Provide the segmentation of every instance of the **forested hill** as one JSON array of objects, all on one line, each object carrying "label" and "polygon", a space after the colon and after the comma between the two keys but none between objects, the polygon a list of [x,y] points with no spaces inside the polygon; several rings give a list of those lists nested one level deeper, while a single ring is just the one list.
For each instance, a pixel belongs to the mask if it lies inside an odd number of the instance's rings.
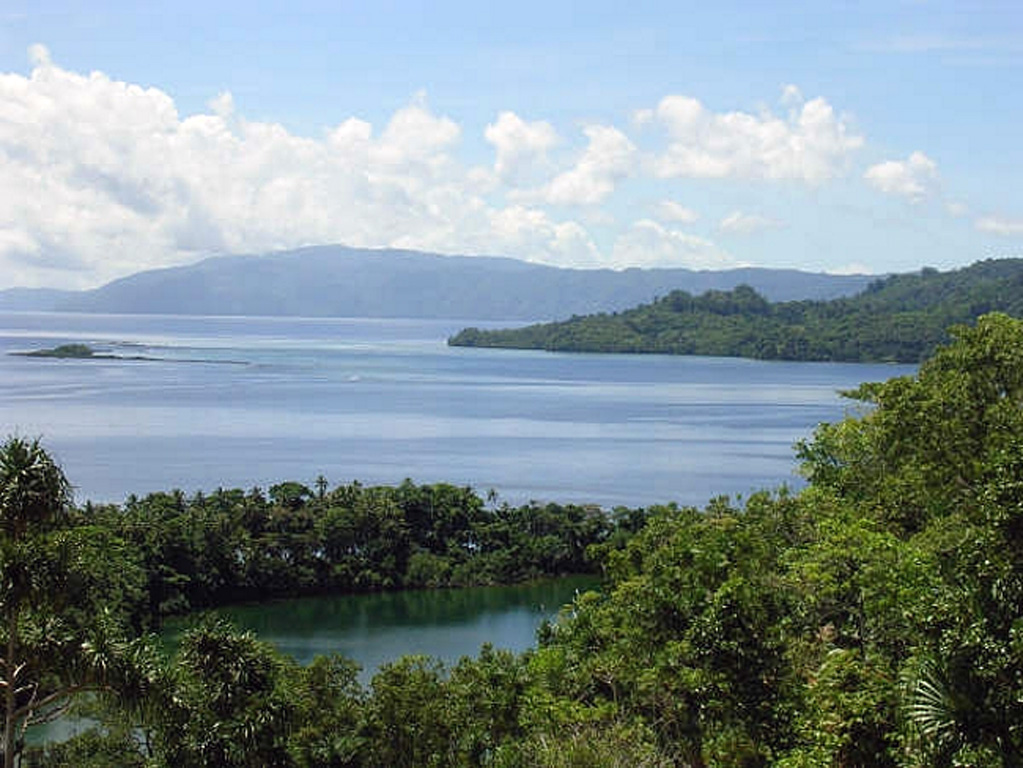
[{"label": "forested hill", "polygon": [[574,316],[569,320],[514,329],[486,331],[467,327],[449,340],[450,345],[591,352],[656,353],[745,357],[761,359],[864,362],[873,361],[916,363],[929,356],[937,345],[946,341],[948,326],[972,322],[980,315],[994,310],[1023,317],[1023,259],[987,260],[956,271],[942,272],[932,269],[877,280],[856,296],[825,301],[792,301],[772,303],[747,285],[727,291],[712,290],[697,296],[677,290],[653,302],[620,313]]}]

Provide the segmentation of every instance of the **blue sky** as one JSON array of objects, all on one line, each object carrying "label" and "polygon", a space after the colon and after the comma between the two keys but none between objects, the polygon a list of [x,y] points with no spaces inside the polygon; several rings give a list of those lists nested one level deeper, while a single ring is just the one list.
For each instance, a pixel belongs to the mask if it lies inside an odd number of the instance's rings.
[{"label": "blue sky", "polygon": [[0,10],[0,286],[88,287],[137,270],[186,263],[216,253],[256,253],[322,242],[510,256],[563,266],[727,268],[746,264],[838,272],[881,272],[964,266],[982,258],[1023,256],[1023,4],[1016,2],[619,2],[490,4],[457,2],[123,3],[8,0]]}]

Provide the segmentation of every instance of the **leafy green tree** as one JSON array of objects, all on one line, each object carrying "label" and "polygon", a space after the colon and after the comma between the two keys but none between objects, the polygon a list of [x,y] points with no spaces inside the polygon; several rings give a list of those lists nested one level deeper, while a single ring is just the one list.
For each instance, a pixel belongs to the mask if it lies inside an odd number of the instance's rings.
[{"label": "leafy green tree", "polygon": [[1005,315],[993,314],[980,318],[975,327],[959,326],[951,330],[954,341],[922,365],[916,376],[894,378],[882,383],[866,384],[849,394],[869,406],[861,416],[818,428],[813,440],[799,445],[804,472],[815,487],[827,487],[901,529],[904,535],[915,533],[935,517],[977,502],[986,468],[1023,428],[1023,324]]},{"label": "leafy green tree", "polygon": [[844,522],[825,513],[834,528],[804,553],[793,574],[802,574],[815,596],[806,603],[824,606],[829,599],[840,608],[831,627],[838,637],[856,637],[861,657],[888,679],[909,730],[902,736],[910,750],[931,765],[967,764],[1013,766],[1023,764],[1023,621],[1019,618],[1023,597],[1023,439],[1023,322],[995,313],[980,318],[976,326],[952,329],[953,343],[939,350],[916,375],[863,386],[855,394],[870,405],[862,415],[821,429],[800,453],[818,501],[829,497],[848,512]]},{"label": "leafy green tree", "polygon": [[96,593],[89,571],[94,556],[83,545],[82,532],[69,527],[70,487],[62,471],[38,442],[10,436],[0,447],[0,647],[0,689],[3,693],[3,759],[5,768],[13,767],[25,733],[29,726],[61,717],[76,693],[103,685],[116,674],[125,650],[119,617],[90,600]]},{"label": "leafy green tree", "polygon": [[447,684],[447,716],[452,724],[449,745],[449,763],[461,765],[487,765],[503,749],[518,742],[524,734],[521,718],[525,692],[529,682],[528,665],[523,657],[485,645],[476,658],[463,658],[451,671]]},{"label": "leafy green tree", "polygon": [[409,656],[383,666],[372,680],[372,695],[367,704],[368,729],[373,741],[373,749],[369,765],[381,768],[423,768],[446,765],[448,749],[452,738],[451,723],[446,714],[447,694],[443,678],[443,668],[440,663],[422,656]]},{"label": "leafy green tree", "polygon": [[289,750],[299,768],[348,768],[364,764],[370,741],[363,731],[363,716],[367,696],[357,680],[358,667],[354,662],[337,655],[317,657],[301,671],[295,686],[299,708],[298,723],[289,740]]},{"label": "leafy green tree", "polygon": [[27,747],[21,763],[27,768],[146,768],[146,760],[129,732],[121,731],[108,733],[96,728],[91,728],[65,741],[47,744],[40,747]]},{"label": "leafy green tree", "polygon": [[151,692],[159,699],[147,709],[151,721],[144,723],[154,731],[154,750],[162,765],[184,768],[267,768],[293,765],[287,744],[298,707],[291,684],[297,671],[270,646],[249,633],[238,632],[224,622],[213,620],[186,632],[163,684]]}]

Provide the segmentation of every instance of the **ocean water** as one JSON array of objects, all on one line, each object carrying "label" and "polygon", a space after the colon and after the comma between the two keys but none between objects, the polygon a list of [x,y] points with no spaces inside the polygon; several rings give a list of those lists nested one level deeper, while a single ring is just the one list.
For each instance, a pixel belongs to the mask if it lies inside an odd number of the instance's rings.
[{"label": "ocean water", "polygon": [[[62,464],[81,501],[122,501],[127,495],[179,488],[188,493],[220,487],[263,487],[288,479],[311,484],[320,473],[334,485],[355,480],[368,484],[451,482],[515,503],[531,500],[638,506],[672,501],[700,505],[715,495],[745,495],[763,488],[798,487],[792,445],[822,421],[837,421],[854,405],[838,394],[858,384],[913,372],[909,366],[766,362],[726,358],[577,354],[448,348],[445,339],[470,321],[192,317],[0,312],[0,433],[39,437]],[[122,359],[66,360],[31,358],[8,354],[80,341]]]}]

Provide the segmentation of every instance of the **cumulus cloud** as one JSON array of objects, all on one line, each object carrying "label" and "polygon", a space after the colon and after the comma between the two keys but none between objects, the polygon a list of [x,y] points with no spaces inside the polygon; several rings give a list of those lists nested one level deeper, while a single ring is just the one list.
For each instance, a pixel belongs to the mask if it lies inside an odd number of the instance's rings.
[{"label": "cumulus cloud", "polygon": [[519,185],[532,181],[536,172],[544,169],[547,164],[547,152],[558,144],[559,138],[554,128],[545,121],[526,122],[513,112],[505,111],[500,114],[496,122],[487,126],[484,134],[487,141],[495,146],[496,154],[494,171],[506,184]]},{"label": "cumulus cloud", "polygon": [[657,214],[662,221],[676,222],[685,224],[689,224],[693,223],[699,219],[699,214],[695,211],[680,204],[672,200],[661,200],[657,206]]},{"label": "cumulus cloud", "polygon": [[649,267],[682,267],[696,269],[721,269],[739,266],[732,256],[707,239],[664,226],[652,220],[643,219],[633,223],[629,229],[618,237],[613,248],[612,258],[617,266],[635,265]]},{"label": "cumulus cloud", "polygon": [[[298,137],[278,124],[246,120],[228,92],[211,99],[208,113],[181,116],[168,93],[115,80],[100,72],[84,75],[59,68],[41,46],[32,50],[35,66],[29,75],[0,74],[0,273],[25,285],[88,286],[142,269],[184,263],[214,252],[262,252],[314,243],[337,242],[366,247],[412,247],[447,252],[488,252],[565,264],[595,259],[596,248],[581,223],[551,220],[544,212],[486,201],[479,167],[466,169],[455,157],[463,134],[455,120],[434,113],[421,93],[395,112],[381,129],[353,116],[317,138]],[[537,123],[525,123],[517,145],[507,132],[492,134],[506,172],[548,146],[554,138]],[[600,162],[584,152],[585,167],[599,185],[616,176],[615,162]],[[596,154],[605,146],[599,136],[590,142]],[[513,122],[501,117],[494,126],[508,128]]]},{"label": "cumulus cloud", "polygon": [[922,201],[936,186],[938,179],[937,164],[922,152],[916,150],[904,161],[886,161],[869,167],[864,174],[864,179],[872,186],[884,193],[903,197],[914,203]]},{"label": "cumulus cloud", "polygon": [[681,95],[670,95],[661,100],[655,109],[636,113],[635,120],[640,123],[657,123],[665,129],[669,144],[663,153],[650,160],[652,173],[663,178],[741,178],[774,180],[791,179],[815,185],[842,173],[851,154],[862,146],[863,141],[823,98],[804,101],[795,86],[788,86],[783,93],[784,103],[791,107],[786,117],[767,112],[753,114],[741,112],[715,113],[709,110],[697,99]]},{"label": "cumulus cloud", "polygon": [[1008,237],[1023,237],[1023,219],[1019,218],[1006,218],[998,216],[985,216],[977,219],[974,223],[976,230],[983,232]]},{"label": "cumulus cloud", "polygon": [[517,252],[528,251],[540,251],[559,256],[558,263],[580,266],[591,265],[599,260],[599,252],[583,226],[574,221],[562,222],[552,221],[545,211],[520,205],[516,205],[490,212],[491,229],[499,239]]},{"label": "cumulus cloud", "polygon": [[[805,100],[796,86],[784,87],[779,113],[715,113],[696,100],[675,94],[634,115],[635,131],[595,123],[564,139],[550,123],[503,111],[482,133],[494,153],[493,163],[466,166],[460,159],[464,138],[461,124],[433,110],[422,92],[377,125],[353,115],[314,137],[297,135],[276,123],[250,120],[229,91],[214,94],[200,113],[182,115],[169,93],[114,79],[101,72],[84,74],[62,69],[43,46],[32,46],[30,74],[0,74],[0,287],[15,284],[85,287],[140,270],[189,262],[213,253],[257,253],[318,243],[343,243],[358,247],[403,247],[450,253],[501,254],[567,266],[686,266],[710,269],[737,265],[733,257],[715,243],[681,230],[699,219],[697,212],[672,199],[662,199],[650,212],[652,218],[620,225],[615,217],[629,208],[603,207],[626,181],[644,173],[659,178],[788,179],[815,185],[842,173],[863,139],[822,99]],[[748,233],[781,223],[738,212],[720,222],[719,231]],[[911,188],[890,168],[872,173],[868,180],[892,190]],[[631,133],[668,139],[660,152],[644,155]],[[976,223],[979,229],[1012,233],[1017,223],[987,218]],[[903,175],[928,176],[912,155]],[[608,239],[603,248],[591,237],[591,229]]]},{"label": "cumulus cloud", "polygon": [[781,227],[782,223],[775,219],[756,214],[749,214],[738,211],[734,211],[720,221],[717,228],[721,231],[733,234],[749,235]]},{"label": "cumulus cloud", "polygon": [[556,176],[540,190],[522,195],[522,199],[538,199],[553,205],[593,205],[604,201],[615,189],[618,182],[630,174],[633,169],[637,150],[634,144],[624,133],[613,127],[594,125],[582,129],[589,143],[574,167]]}]

